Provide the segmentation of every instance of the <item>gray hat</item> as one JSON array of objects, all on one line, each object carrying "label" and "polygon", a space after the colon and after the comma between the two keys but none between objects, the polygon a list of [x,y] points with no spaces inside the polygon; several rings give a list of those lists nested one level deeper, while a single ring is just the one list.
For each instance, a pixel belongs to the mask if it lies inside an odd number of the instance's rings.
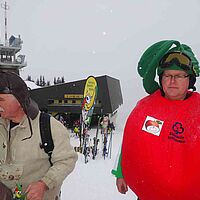
[{"label": "gray hat", "polygon": [[30,96],[28,88],[26,84],[21,78],[20,76],[13,72],[4,71],[0,71],[0,94],[13,94],[16,98],[22,107],[26,115],[33,119],[36,117],[39,111],[38,105],[30,98]]}]

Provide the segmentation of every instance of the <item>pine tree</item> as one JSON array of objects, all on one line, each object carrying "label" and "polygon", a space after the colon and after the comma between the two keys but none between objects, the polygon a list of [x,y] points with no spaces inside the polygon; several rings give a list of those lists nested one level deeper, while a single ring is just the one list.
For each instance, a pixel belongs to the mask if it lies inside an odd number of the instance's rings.
[{"label": "pine tree", "polygon": [[54,86],[56,83],[56,77],[54,77]]},{"label": "pine tree", "polygon": [[57,80],[57,84],[61,83],[60,77],[58,77]]},{"label": "pine tree", "polygon": [[42,86],[42,76],[40,74],[39,82],[39,86]]},{"label": "pine tree", "polygon": [[40,86],[39,79],[37,77],[36,84],[36,85]]},{"label": "pine tree", "polygon": [[29,74],[26,80],[34,82]]},{"label": "pine tree", "polygon": [[61,83],[65,83],[64,76],[61,78]]},{"label": "pine tree", "polygon": [[42,82],[42,86],[45,86],[46,84],[44,76],[43,77]]},{"label": "pine tree", "polygon": [[50,86],[50,81],[47,81],[46,86]]}]

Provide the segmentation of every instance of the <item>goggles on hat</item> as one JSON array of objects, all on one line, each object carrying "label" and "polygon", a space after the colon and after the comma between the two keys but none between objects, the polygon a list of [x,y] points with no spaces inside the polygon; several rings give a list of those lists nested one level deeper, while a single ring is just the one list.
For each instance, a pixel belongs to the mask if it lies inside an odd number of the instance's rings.
[{"label": "goggles on hat", "polygon": [[11,94],[11,90],[7,87],[0,87],[0,94]]},{"label": "goggles on hat", "polygon": [[171,52],[167,54],[162,58],[162,60],[160,62],[160,67],[164,69],[165,68],[167,68],[173,65],[174,64],[178,66],[184,70],[188,71],[192,69],[192,62],[190,58],[185,54],[181,52]]}]

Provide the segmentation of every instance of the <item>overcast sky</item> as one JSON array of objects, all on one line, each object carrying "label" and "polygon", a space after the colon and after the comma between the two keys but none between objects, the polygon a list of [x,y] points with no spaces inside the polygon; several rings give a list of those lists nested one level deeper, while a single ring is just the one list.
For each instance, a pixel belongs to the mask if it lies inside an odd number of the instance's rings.
[{"label": "overcast sky", "polygon": [[[200,59],[200,0],[194,0],[187,1],[179,0],[69,0],[8,0],[9,7],[8,14],[8,34],[20,35],[24,43],[22,53],[26,54],[26,58],[28,65],[20,74],[24,79],[30,74],[35,81],[42,74],[49,80],[53,81],[54,76],[64,76],[66,81],[69,81],[86,78],[90,75],[98,76],[101,75],[108,75],[120,80],[124,101],[123,109],[128,113],[135,104],[138,99],[145,95],[141,80],[136,70],[137,63],[141,55],[148,46],[160,40],[167,39],[171,39],[178,40],[191,46],[198,59]],[[5,41],[2,38],[4,32],[3,9],[1,9],[1,42]]]}]

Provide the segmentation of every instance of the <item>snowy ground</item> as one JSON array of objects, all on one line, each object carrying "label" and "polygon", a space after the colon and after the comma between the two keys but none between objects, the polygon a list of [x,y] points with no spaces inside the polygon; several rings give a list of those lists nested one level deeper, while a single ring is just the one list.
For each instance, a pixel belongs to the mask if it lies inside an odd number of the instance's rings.
[{"label": "snowy ground", "polygon": [[[128,193],[124,195],[120,194],[117,190],[115,183],[115,177],[110,173],[114,165],[115,161],[121,142],[122,134],[122,130],[117,129],[116,127],[116,131],[114,131],[112,143],[112,153],[111,159],[109,158],[103,159],[102,154],[100,149],[97,156],[95,160],[90,159],[86,165],[84,162],[84,158],[82,154],[79,154],[79,158],[77,162],[76,166],[73,172],[66,178],[62,187],[62,200],[80,200],[78,199],[87,200],[135,200],[136,198],[133,192],[129,189]],[[77,146],[79,140],[71,136],[71,144]],[[96,130],[93,129],[90,131],[92,136]],[[101,135],[99,138],[101,139]]]}]

